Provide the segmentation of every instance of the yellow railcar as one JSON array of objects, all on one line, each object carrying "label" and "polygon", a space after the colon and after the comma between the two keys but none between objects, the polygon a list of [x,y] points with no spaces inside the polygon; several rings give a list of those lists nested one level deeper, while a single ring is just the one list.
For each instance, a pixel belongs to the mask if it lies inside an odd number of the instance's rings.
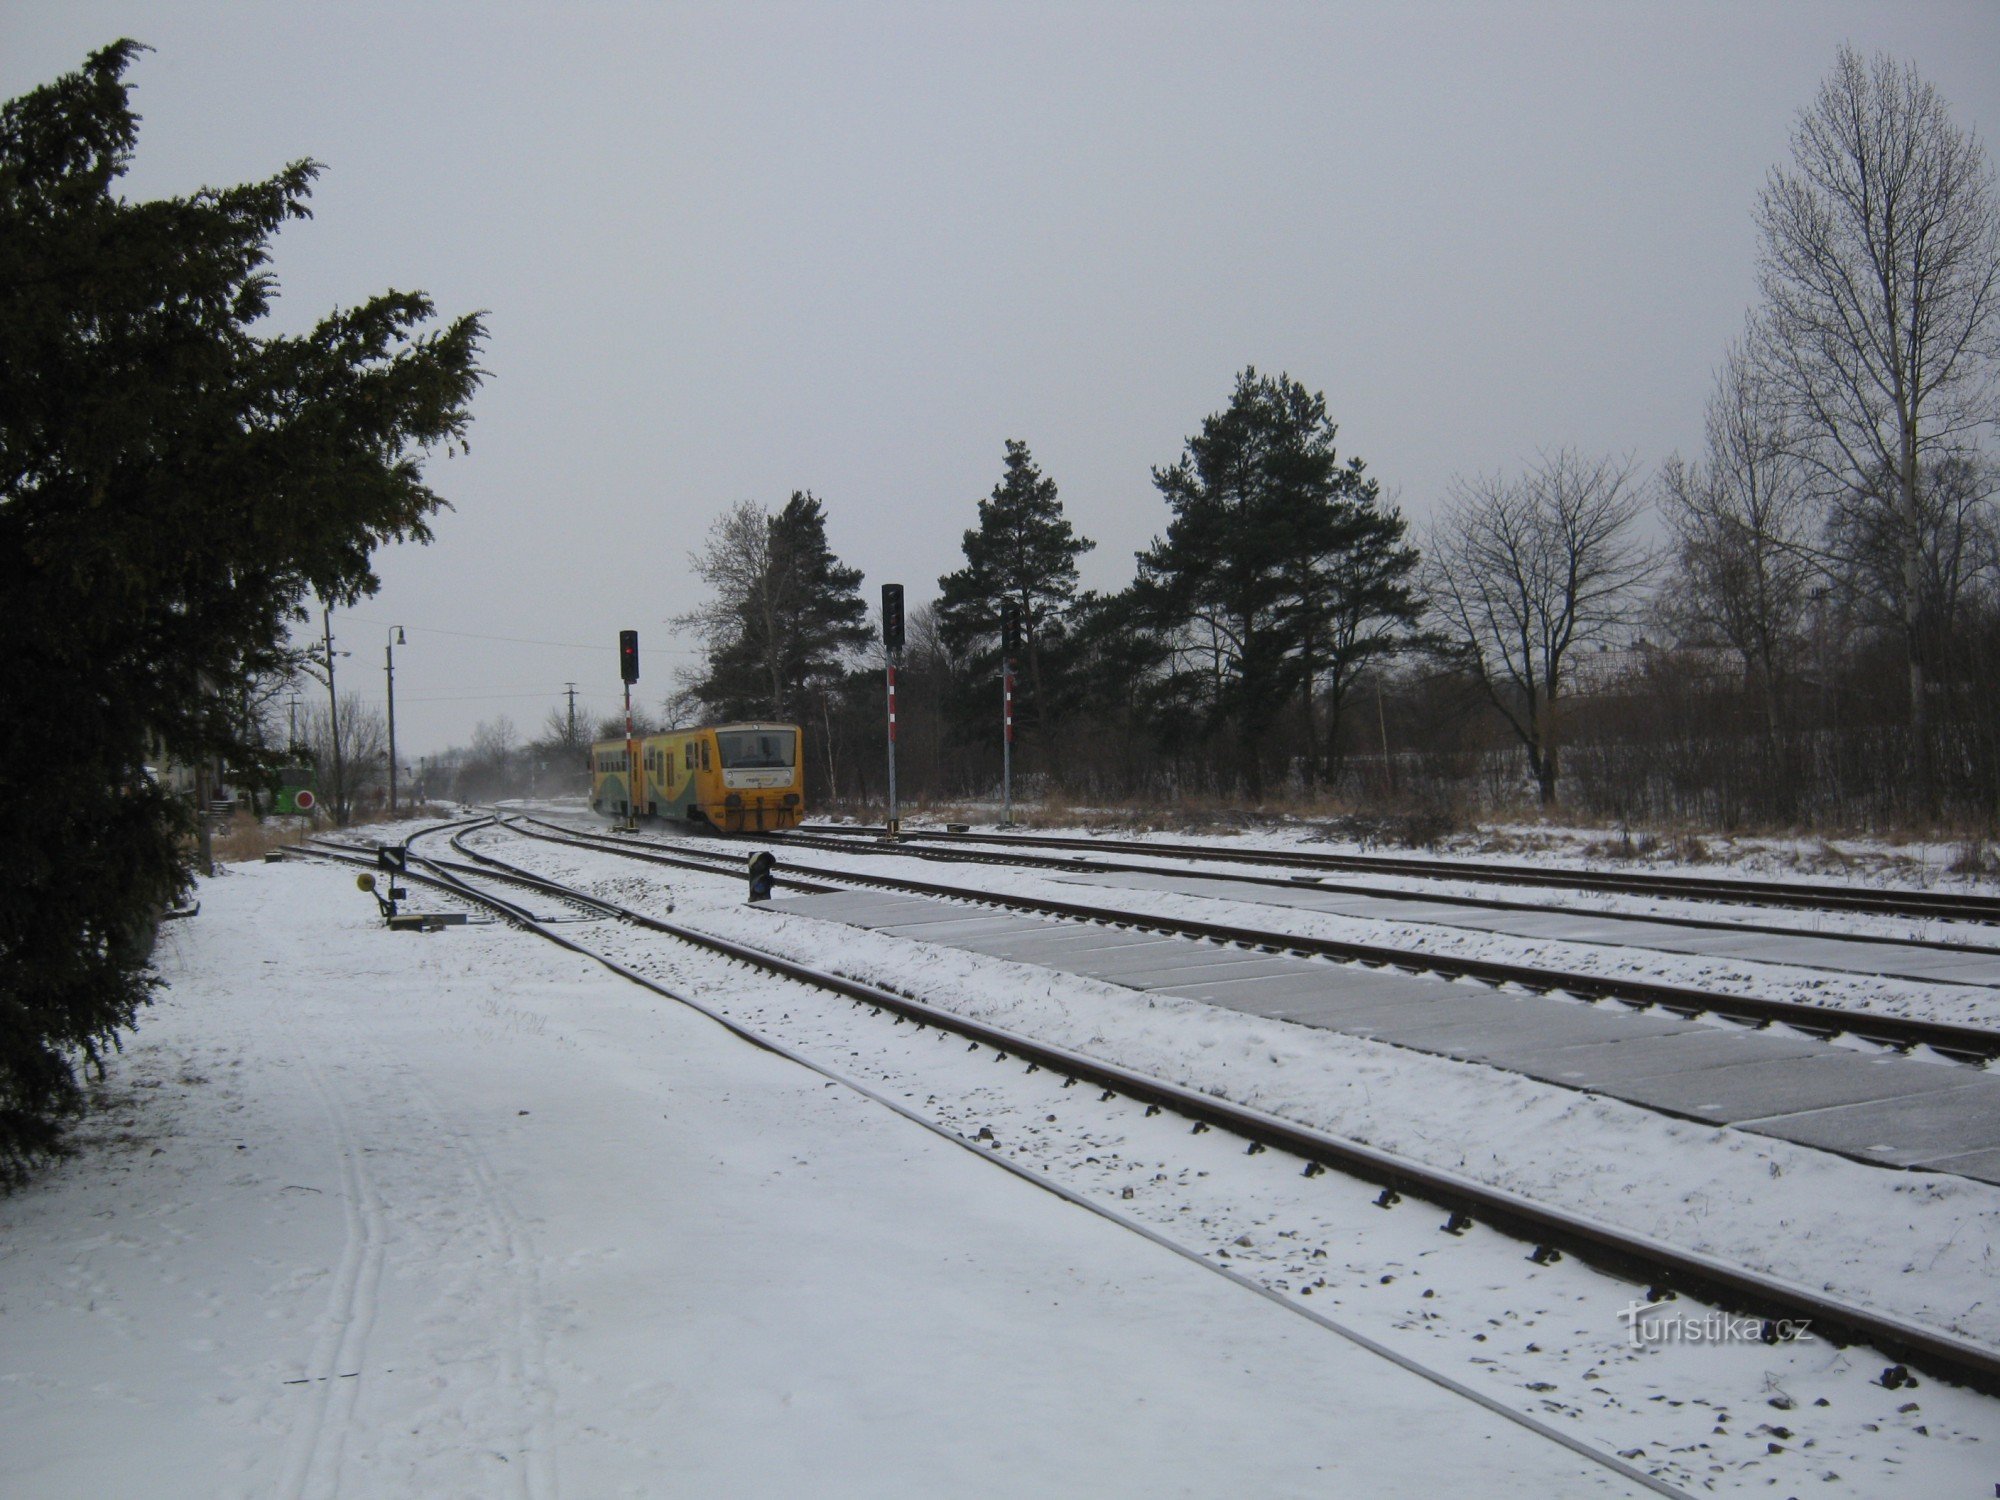
[{"label": "yellow railcar", "polygon": [[769,723],[735,723],[648,735],[637,740],[638,767],[630,768],[625,740],[599,741],[591,748],[592,809],[604,816],[624,819],[636,805],[638,818],[729,833],[782,830],[796,826],[804,816],[802,735],[798,725]]}]

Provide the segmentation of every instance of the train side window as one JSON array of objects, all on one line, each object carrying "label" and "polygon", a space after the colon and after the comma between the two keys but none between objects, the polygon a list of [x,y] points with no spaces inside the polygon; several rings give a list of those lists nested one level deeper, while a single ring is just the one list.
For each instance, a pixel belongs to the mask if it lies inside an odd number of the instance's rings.
[{"label": "train side window", "polygon": [[685,760],[686,768],[693,769],[695,762],[695,746],[693,741],[688,741],[685,746]]},{"label": "train side window", "polygon": [[710,770],[710,758],[708,742],[704,740],[701,744],[701,767],[705,771]]}]

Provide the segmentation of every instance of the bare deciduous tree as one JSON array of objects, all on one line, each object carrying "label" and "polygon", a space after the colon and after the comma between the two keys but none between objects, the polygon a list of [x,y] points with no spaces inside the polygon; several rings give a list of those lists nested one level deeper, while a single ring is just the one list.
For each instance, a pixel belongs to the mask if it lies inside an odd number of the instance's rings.
[{"label": "bare deciduous tree", "polygon": [[[769,511],[759,503],[745,499],[722,514],[711,526],[707,547],[689,557],[692,568],[710,590],[710,597],[700,606],[676,617],[672,623],[677,629],[694,631],[707,641],[712,655],[726,652],[753,632],[766,643],[776,638],[784,581],[773,566]],[[771,714],[775,716],[782,693],[781,666],[774,653],[766,651],[752,665],[772,703]],[[703,669],[693,669],[693,677],[703,676]]]},{"label": "bare deciduous tree", "polygon": [[1426,586],[1445,633],[1524,747],[1544,806],[1556,800],[1561,738],[1558,705],[1567,684],[1568,655],[1579,645],[1602,638],[1628,617],[1651,558],[1632,532],[1645,503],[1631,459],[1591,458],[1565,449],[1543,458],[1518,482],[1496,476],[1456,481],[1430,536]]},{"label": "bare deciduous tree", "polygon": [[1758,374],[1750,352],[1741,346],[1730,349],[1707,407],[1704,457],[1690,464],[1674,454],[1662,468],[1662,511],[1673,538],[1675,573],[1662,610],[1683,635],[1699,635],[1706,626],[1741,653],[1762,708],[1768,746],[1775,746],[1780,730],[1780,694],[1800,642],[1812,588],[1821,574],[1817,545],[1817,507],[1782,408]]},{"label": "bare deciduous tree", "polygon": [[1922,474],[1913,514],[1887,508],[1874,495],[1848,494],[1836,499],[1827,523],[1830,549],[1840,563],[1840,580],[1864,621],[1905,634],[1915,645],[1919,667],[1948,655],[1970,590],[1993,565],[1995,539],[1992,500],[2000,481],[1993,464],[1966,457],[1953,457]]},{"label": "bare deciduous tree", "polygon": [[338,735],[329,708],[314,702],[301,713],[300,732],[319,778],[319,792],[337,825],[344,826],[351,821],[360,789],[385,775],[387,751],[386,720],[382,710],[344,692],[339,698]]},{"label": "bare deciduous tree", "polygon": [[1790,409],[1801,444],[1826,497],[1874,514],[1870,544],[1888,547],[1898,577],[1908,668],[1910,717],[1919,785],[1929,782],[1919,614],[1929,482],[1971,456],[2000,415],[2000,218],[1990,166],[1976,137],[1954,125],[1944,99],[1910,67],[1881,54],[1870,60],[1843,45],[1834,70],[1794,129],[1791,166],[1774,169],[1759,202],[1765,367]]}]

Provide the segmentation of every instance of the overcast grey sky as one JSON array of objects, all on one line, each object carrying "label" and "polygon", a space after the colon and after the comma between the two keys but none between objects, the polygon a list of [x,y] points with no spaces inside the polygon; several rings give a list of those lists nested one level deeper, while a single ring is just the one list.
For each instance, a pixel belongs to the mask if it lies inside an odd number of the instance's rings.
[{"label": "overcast grey sky", "polygon": [[468,456],[434,463],[433,483],[454,502],[434,545],[381,556],[382,595],[336,620],[346,685],[380,699],[386,628],[409,628],[397,661],[399,740],[409,756],[468,741],[476,721],[506,715],[531,734],[571,680],[593,715],[617,706],[615,631],[640,628],[648,704],[670,687],[669,617],[693,602],[687,556],[727,505],[815,491],[842,559],[927,600],[1002,468],[1003,439],[1025,439],[1096,551],[1083,561],[1088,586],[1117,589],[1166,517],[1148,470],[1171,462],[1247,363],[1325,391],[1342,438],[1420,524],[1454,474],[1517,468],[1540,447],[1632,453],[1649,474],[1674,448],[1693,449],[1713,369],[1754,296],[1754,197],[1843,40],[1910,58],[1991,147],[2000,126],[2000,3],[1491,4],[236,4],[7,0],[0,7],[0,93],[12,98],[123,34],[153,46],[131,74],[143,122],[130,196],[257,179],[304,155],[325,163],[312,222],[286,230],[277,255],[286,327],[389,287],[426,289],[446,314],[486,309],[492,333]]}]

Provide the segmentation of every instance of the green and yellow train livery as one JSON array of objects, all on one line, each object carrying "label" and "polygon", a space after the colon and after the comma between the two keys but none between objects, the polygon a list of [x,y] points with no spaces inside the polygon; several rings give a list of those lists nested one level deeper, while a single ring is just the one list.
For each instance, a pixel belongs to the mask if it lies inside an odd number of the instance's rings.
[{"label": "green and yellow train livery", "polygon": [[796,826],[804,816],[801,732],[794,724],[740,723],[658,733],[637,739],[638,767],[630,768],[625,740],[599,741],[591,747],[592,809],[603,816],[625,819],[636,806],[637,817],[730,833],[783,830]]}]

